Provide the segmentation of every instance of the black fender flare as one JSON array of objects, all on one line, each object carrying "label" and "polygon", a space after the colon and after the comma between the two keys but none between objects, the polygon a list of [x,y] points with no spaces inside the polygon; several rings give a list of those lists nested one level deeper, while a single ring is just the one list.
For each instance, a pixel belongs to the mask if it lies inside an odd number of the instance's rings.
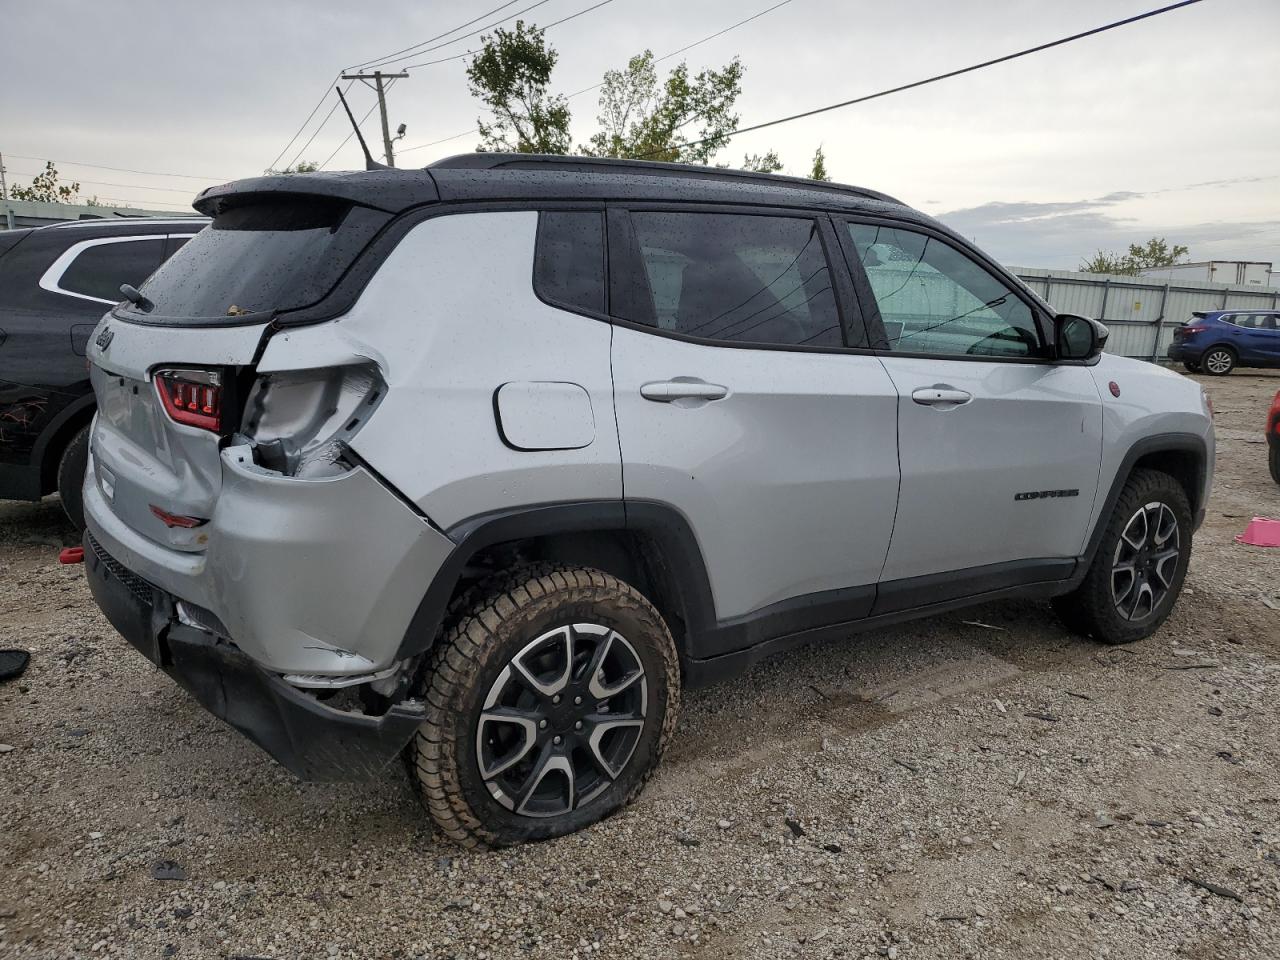
[{"label": "black fender flare", "polygon": [[714,602],[702,553],[687,517],[671,505],[645,501],[599,500],[532,505],[490,512],[457,523],[443,532],[456,545],[430,582],[406,630],[396,656],[402,660],[422,654],[432,646],[448,612],[448,606],[468,564],[481,550],[499,544],[532,538],[581,533],[614,533],[640,534],[655,543],[665,582],[678,609],[689,637],[704,633],[716,625]]},{"label": "black fender flare", "polygon": [[[1209,456],[1207,443],[1201,435],[1185,432],[1173,432],[1152,435],[1138,439],[1126,452],[1112,479],[1111,484],[1088,539],[1078,574],[1083,576],[1097,551],[1108,521],[1124,486],[1138,461],[1145,456],[1161,453],[1192,453],[1196,462],[1195,485],[1196,492],[1203,491]],[[1206,504],[1192,497],[1193,522],[1198,529],[1205,515]]]}]

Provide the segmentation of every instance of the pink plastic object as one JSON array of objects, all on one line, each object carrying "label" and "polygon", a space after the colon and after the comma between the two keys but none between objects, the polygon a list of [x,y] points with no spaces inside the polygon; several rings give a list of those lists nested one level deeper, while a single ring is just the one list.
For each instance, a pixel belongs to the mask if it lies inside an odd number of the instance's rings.
[{"label": "pink plastic object", "polygon": [[1254,517],[1248,525],[1243,533],[1234,537],[1235,541],[1243,544],[1264,547],[1280,547],[1280,520],[1263,517]]}]

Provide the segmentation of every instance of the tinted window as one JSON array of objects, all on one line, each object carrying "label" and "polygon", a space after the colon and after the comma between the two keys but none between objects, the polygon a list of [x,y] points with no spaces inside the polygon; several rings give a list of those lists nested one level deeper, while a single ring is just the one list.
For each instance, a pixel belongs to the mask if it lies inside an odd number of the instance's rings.
[{"label": "tinted window", "polygon": [[142,289],[155,304],[153,316],[224,322],[226,317],[252,312],[296,309],[313,304],[326,295],[390,215],[322,197],[298,200],[263,202],[237,206],[218,214],[211,224],[184,245],[160,267]]},{"label": "tinted window", "polygon": [[124,299],[119,291],[121,285],[127,283],[136,287],[141,285],[160,263],[163,244],[163,239],[127,240],[122,239],[87,247],[79,253],[63,273],[57,284],[62,289],[115,303]]},{"label": "tinted window", "polygon": [[849,223],[849,233],[880,310],[891,350],[928,354],[1024,357],[1040,353],[1039,333],[1031,310],[1009,287],[956,248],[924,234],[893,227]]},{"label": "tinted window", "polygon": [[841,346],[843,342],[830,276],[816,222],[808,219],[726,214],[635,212],[631,216],[647,284],[647,302],[641,305],[646,315],[629,318],[691,336],[725,341],[785,345]]},{"label": "tinted window", "polygon": [[594,211],[544,212],[540,214],[534,274],[535,291],[548,301],[598,313],[605,312],[605,257],[602,213]]}]

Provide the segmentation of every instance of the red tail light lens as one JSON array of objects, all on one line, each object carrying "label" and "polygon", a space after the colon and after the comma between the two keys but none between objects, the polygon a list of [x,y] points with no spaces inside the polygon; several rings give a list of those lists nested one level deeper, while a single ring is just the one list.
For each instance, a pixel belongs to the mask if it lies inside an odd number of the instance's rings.
[{"label": "red tail light lens", "polygon": [[154,379],[158,395],[167,415],[177,423],[216,432],[221,428],[222,388],[220,374],[216,371],[185,369],[166,369],[155,372]]},{"label": "red tail light lens", "polygon": [[1179,329],[1182,336],[1189,336],[1202,332],[1207,328],[1203,326],[1185,326]]}]

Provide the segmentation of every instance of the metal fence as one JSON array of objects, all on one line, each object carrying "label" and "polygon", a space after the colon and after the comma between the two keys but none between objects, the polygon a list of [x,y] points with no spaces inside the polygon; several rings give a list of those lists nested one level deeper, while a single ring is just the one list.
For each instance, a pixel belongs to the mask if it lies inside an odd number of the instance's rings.
[{"label": "metal fence", "polygon": [[1145,278],[1015,267],[1011,270],[1057,310],[1096,318],[1105,322],[1112,332],[1106,350],[1116,354],[1153,360],[1163,357],[1172,338],[1172,331],[1196,311],[1231,309],[1280,309],[1280,289],[1188,281],[1166,282]]}]

